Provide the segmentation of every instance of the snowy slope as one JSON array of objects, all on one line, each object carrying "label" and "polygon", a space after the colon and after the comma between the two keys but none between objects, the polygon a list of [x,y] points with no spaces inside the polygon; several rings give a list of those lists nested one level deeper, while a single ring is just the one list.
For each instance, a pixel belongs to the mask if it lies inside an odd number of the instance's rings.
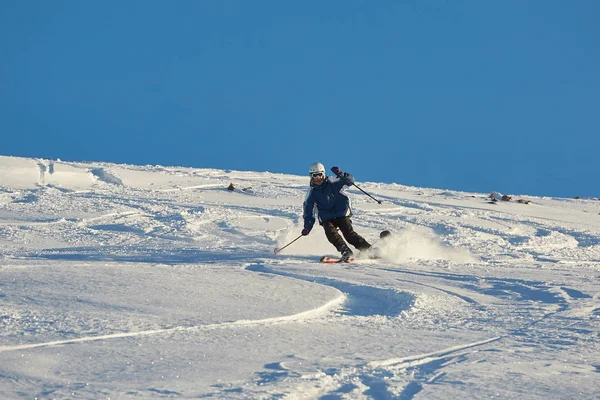
[{"label": "snowy slope", "polygon": [[[392,230],[394,237],[382,245],[386,260],[327,265],[317,263],[319,255],[336,254],[319,227],[276,256],[272,251],[296,238],[301,231],[301,207],[308,184],[308,177],[266,173],[154,166],[138,166],[0,157],[0,392],[3,398],[198,398],[449,399],[464,398],[591,399],[600,398],[600,201],[516,196],[510,202],[489,203],[485,195],[359,181],[361,171],[353,171],[360,186],[384,202],[379,205],[352,187],[355,229],[373,243],[382,229]],[[247,190],[227,191],[231,182]],[[531,200],[530,204],[516,203],[517,198]]]}]

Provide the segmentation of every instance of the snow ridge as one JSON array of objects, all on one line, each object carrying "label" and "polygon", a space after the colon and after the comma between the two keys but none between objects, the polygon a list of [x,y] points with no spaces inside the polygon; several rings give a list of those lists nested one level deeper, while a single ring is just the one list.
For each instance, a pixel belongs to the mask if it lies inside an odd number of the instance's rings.
[{"label": "snow ridge", "polygon": [[341,292],[338,297],[315,309],[304,311],[296,314],[278,317],[267,318],[258,320],[240,320],[227,323],[213,324],[193,326],[181,326],[170,328],[133,332],[128,332],[96,336],[82,337],[72,339],[13,346],[0,346],[0,352],[14,351],[56,346],[79,343],[106,340],[126,338],[175,333],[179,332],[203,330],[205,331],[241,327],[250,327],[260,325],[273,325],[312,319],[317,318],[340,306],[345,301],[345,297]]}]

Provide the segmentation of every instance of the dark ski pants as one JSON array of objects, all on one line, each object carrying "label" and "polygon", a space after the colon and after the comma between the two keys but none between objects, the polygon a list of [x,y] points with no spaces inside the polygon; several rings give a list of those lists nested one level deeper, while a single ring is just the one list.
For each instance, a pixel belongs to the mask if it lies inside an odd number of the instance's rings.
[{"label": "dark ski pants", "polygon": [[339,234],[338,229],[341,231],[345,239],[353,246],[359,250],[368,250],[371,246],[365,239],[355,232],[352,226],[352,223],[349,217],[341,217],[322,223],[327,239],[334,245],[339,252],[343,253],[347,248],[346,243]]}]

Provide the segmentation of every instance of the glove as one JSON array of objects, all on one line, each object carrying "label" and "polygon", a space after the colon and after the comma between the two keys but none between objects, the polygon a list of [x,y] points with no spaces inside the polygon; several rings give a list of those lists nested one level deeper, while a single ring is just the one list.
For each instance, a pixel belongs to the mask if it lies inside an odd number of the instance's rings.
[{"label": "glove", "polygon": [[304,236],[308,235],[310,232],[310,230],[305,228],[304,228],[301,233]]},{"label": "glove", "polygon": [[335,175],[339,175],[342,172],[340,168],[336,166],[335,166],[331,168],[331,170]]}]

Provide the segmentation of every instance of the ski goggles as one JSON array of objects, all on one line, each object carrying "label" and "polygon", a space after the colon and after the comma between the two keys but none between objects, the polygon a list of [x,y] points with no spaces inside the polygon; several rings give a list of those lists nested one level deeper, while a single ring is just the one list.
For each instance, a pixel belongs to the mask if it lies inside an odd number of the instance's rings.
[{"label": "ski goggles", "polygon": [[310,173],[311,178],[315,179],[316,178],[323,178],[324,176],[325,175],[321,172]]}]

